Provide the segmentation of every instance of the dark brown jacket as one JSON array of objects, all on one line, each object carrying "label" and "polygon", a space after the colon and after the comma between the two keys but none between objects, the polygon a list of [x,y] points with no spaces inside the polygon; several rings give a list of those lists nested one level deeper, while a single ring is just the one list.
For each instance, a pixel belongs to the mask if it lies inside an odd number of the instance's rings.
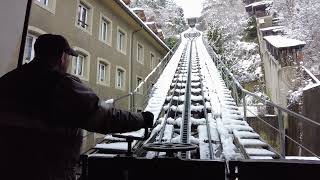
[{"label": "dark brown jacket", "polygon": [[63,74],[50,70],[36,60],[34,61],[1,77],[0,82],[0,156],[1,154],[0,163],[1,177],[9,176],[3,179],[37,179],[41,180],[52,179],[74,179],[74,173],[73,168],[79,157],[80,149],[82,141],[81,129],[85,129],[89,131],[102,133],[125,132],[137,130],[145,126],[141,113],[132,113],[113,108],[107,108],[92,90],[83,85],[79,79],[69,74]]}]

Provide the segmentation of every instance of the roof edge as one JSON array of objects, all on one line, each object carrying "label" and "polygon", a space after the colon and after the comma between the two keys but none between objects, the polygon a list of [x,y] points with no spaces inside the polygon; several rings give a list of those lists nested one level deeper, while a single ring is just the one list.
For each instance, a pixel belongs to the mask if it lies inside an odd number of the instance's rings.
[{"label": "roof edge", "polygon": [[130,10],[128,6],[124,4],[121,0],[115,0],[116,3],[132,17],[137,23],[141,25],[143,29],[145,29],[158,43],[159,41],[159,43],[162,47],[168,51],[170,51],[170,49],[156,34],[141,20],[135,13]]}]

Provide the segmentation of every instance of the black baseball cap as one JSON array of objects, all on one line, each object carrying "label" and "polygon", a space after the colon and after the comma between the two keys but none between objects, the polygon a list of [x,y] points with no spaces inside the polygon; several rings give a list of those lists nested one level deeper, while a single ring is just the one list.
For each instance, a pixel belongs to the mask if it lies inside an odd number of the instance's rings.
[{"label": "black baseball cap", "polygon": [[35,55],[37,57],[42,58],[52,57],[56,57],[60,56],[64,52],[70,55],[74,56],[78,56],[78,53],[70,47],[69,43],[68,42],[64,37],[60,35],[50,34],[43,34],[38,37],[34,45]]}]

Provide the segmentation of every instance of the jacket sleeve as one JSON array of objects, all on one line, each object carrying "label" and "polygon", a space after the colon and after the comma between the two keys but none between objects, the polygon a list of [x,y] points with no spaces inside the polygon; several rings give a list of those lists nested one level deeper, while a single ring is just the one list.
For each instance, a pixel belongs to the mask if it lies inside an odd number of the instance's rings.
[{"label": "jacket sleeve", "polygon": [[53,103],[51,108],[52,112],[51,120],[53,123],[75,128],[81,128],[92,132],[96,132],[104,134],[117,132],[118,133],[138,130],[144,127],[145,125],[143,117],[141,113],[135,113],[110,107],[104,102],[100,100],[96,94],[90,89],[83,85],[79,79],[70,75],[61,79],[55,89],[52,101]]}]

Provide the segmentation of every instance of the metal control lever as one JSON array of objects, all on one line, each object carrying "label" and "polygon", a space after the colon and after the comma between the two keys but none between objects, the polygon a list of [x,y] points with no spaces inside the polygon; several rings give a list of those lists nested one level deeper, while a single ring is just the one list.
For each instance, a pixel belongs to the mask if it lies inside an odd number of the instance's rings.
[{"label": "metal control lever", "polygon": [[114,137],[126,139],[127,144],[128,143],[127,156],[132,156],[133,152],[132,154],[132,143],[134,140],[141,141],[146,140],[148,139],[150,135],[149,130],[148,128],[145,128],[144,136],[142,137],[138,137],[130,135],[116,134],[111,135]]}]

